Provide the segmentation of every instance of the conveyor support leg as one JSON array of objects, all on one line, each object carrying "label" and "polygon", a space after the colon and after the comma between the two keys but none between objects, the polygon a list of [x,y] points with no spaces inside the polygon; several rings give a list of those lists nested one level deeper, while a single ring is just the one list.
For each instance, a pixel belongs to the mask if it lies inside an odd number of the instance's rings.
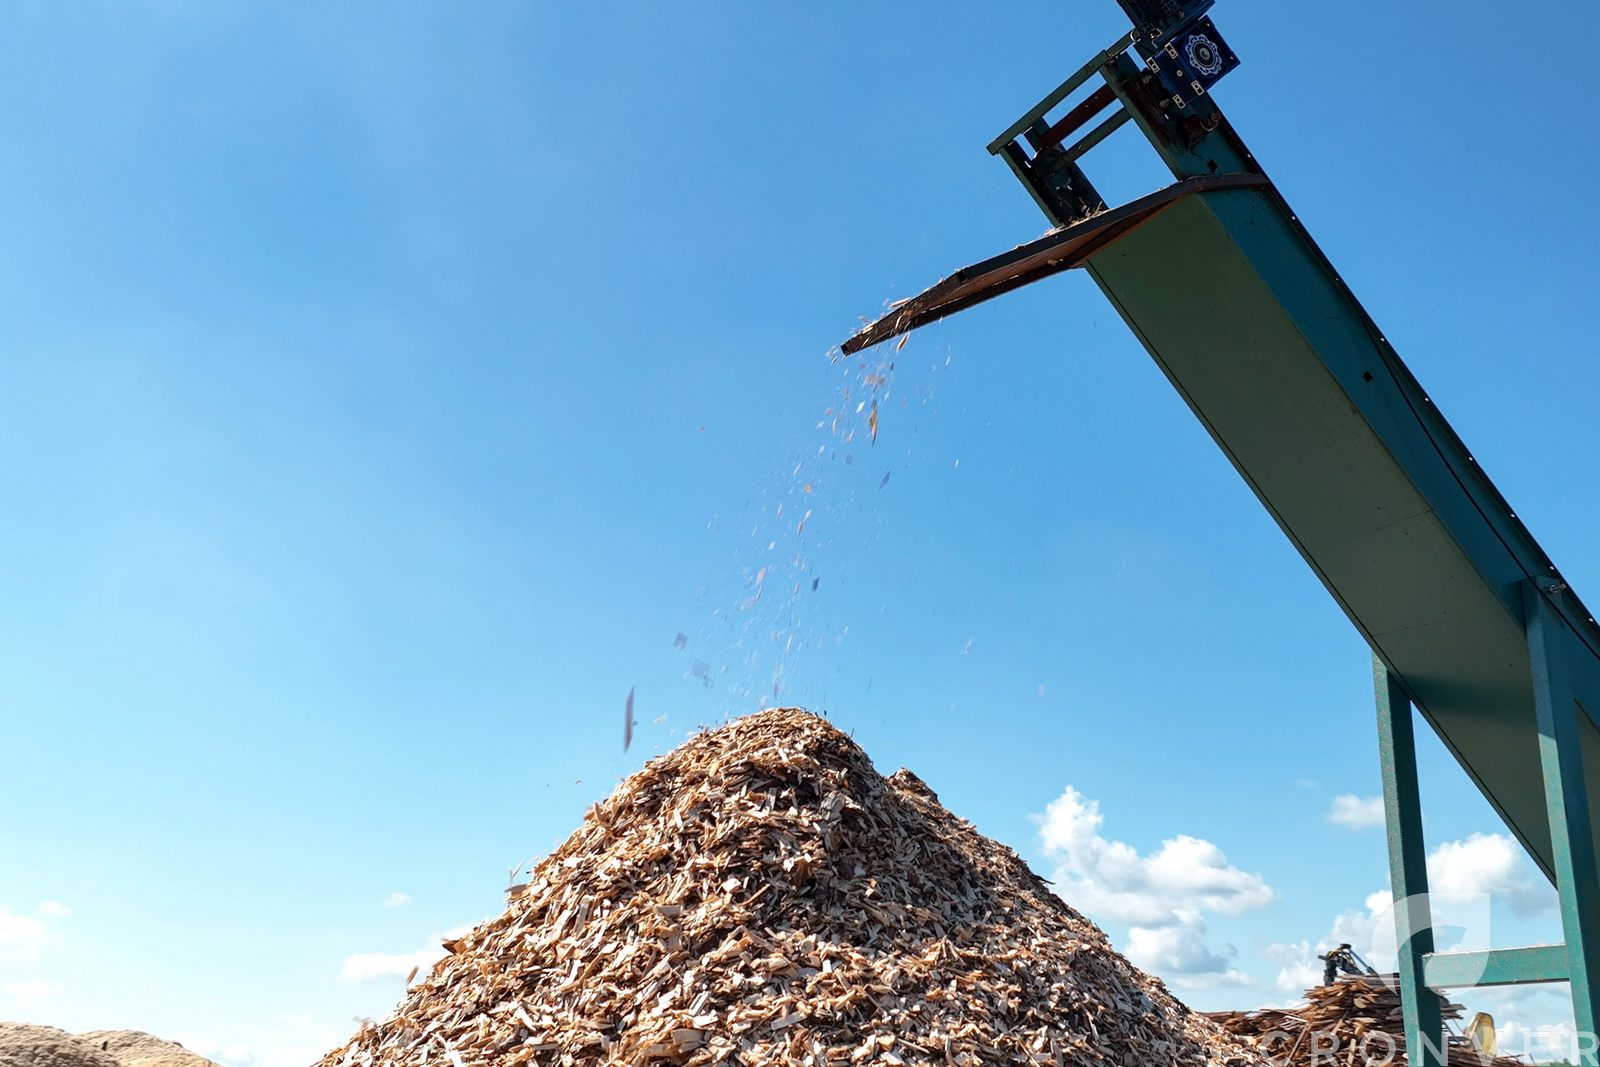
[{"label": "conveyor support leg", "polygon": [[1381,661],[1374,658],[1378,731],[1398,953],[1398,962],[1408,1061],[1415,1067],[1442,1067],[1444,1043],[1440,999],[1423,981],[1424,959],[1434,951],[1425,857],[1411,703],[1399,682]]},{"label": "conveyor support leg", "polygon": [[1524,584],[1524,604],[1542,768],[1573,1002],[1581,1067],[1596,1067],[1596,994],[1600,987],[1600,881],[1597,876],[1579,729],[1579,711],[1571,681],[1566,627],[1546,595],[1560,595],[1560,585],[1546,591],[1534,580]]}]

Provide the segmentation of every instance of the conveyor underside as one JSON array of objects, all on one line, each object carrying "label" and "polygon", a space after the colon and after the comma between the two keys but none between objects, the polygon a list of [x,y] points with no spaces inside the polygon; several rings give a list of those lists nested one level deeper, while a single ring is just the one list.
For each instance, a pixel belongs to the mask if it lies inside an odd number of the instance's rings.
[{"label": "conveyor underside", "polygon": [[[1415,703],[1548,875],[1553,863],[1543,790],[1527,648],[1521,617],[1521,583],[1528,577],[1554,577],[1549,564],[1272,188],[1210,191],[1183,198],[1087,260],[1089,271],[1192,409],[1384,661],[1402,678]],[[1600,661],[1593,653],[1598,632],[1570,594],[1562,607],[1572,636],[1574,685],[1585,708],[1600,708]],[[1584,716],[1584,753],[1587,766],[1600,766],[1600,730]],[[1591,825],[1600,826],[1600,790],[1590,778]]]}]

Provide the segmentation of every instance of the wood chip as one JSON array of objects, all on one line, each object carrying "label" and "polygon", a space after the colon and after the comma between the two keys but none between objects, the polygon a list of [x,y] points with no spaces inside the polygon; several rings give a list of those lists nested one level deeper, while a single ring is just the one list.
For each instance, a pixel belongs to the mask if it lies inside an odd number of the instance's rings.
[{"label": "wood chip", "polygon": [[[1241,1012],[1210,1012],[1205,1015],[1231,1033],[1257,1043],[1278,1067],[1312,1067],[1316,1065],[1380,1063],[1388,1067],[1407,1067],[1405,1028],[1397,975],[1341,976],[1333,983],[1306,991],[1304,1006]],[[1525,1060],[1510,1056],[1487,1057],[1475,1051],[1463,1037],[1449,1035],[1448,1062],[1454,1067],[1528,1067]],[[1461,1005],[1444,1001],[1442,1016],[1447,1022],[1461,1018]]]},{"label": "wood chip", "polygon": [[410,988],[390,1018],[366,1026],[319,1064],[423,1067],[430,1053],[456,1067],[632,1065],[846,1067],[853,1064],[1044,1065],[1051,1067],[1257,1067],[1262,1049],[1193,1012],[1115,952],[1102,932],[1053,893],[1018,857],[942,807],[933,791],[908,771],[882,777],[858,745],[825,721],[797,709],[771,709],[697,735],[623,782],[564,844],[536,866],[501,914],[450,945],[451,952]]}]

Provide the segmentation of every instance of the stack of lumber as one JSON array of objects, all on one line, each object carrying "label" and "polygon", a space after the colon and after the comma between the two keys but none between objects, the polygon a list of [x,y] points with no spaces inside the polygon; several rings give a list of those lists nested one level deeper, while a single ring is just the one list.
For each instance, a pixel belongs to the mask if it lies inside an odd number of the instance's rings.
[{"label": "stack of lumber", "polygon": [[1102,932],[1054,895],[1014,853],[947,812],[930,789],[907,770],[885,779],[856,744],[823,720],[796,709],[773,709],[700,734],[628,779],[512,893],[506,912],[445,946],[449,954],[409,990],[390,1018],[364,1028],[321,1061],[323,1067],[653,1064],[854,1066],[867,1064],[1038,1065],[1085,1067],[1260,1064],[1258,1050],[1192,1012],[1115,952]]},{"label": "stack of lumber", "polygon": [[[1390,1067],[1404,1067],[1408,1064],[1402,1006],[1396,976],[1342,976],[1333,983],[1306,991],[1306,1004],[1292,1008],[1269,1008],[1246,1012],[1211,1012],[1206,1015],[1232,1034],[1255,1040],[1278,1067],[1309,1067],[1314,1064],[1386,1065]],[[1513,1057],[1486,1057],[1472,1049],[1465,1039],[1450,1035],[1448,1063],[1462,1067],[1528,1067],[1523,1060]],[[1447,1022],[1461,1019],[1461,1006],[1445,1000],[1442,1015]]]}]

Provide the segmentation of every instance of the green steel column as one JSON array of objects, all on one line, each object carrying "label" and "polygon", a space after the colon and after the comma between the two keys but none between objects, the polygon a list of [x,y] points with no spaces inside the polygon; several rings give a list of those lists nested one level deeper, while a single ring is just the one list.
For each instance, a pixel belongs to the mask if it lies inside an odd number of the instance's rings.
[{"label": "green steel column", "polygon": [[1408,1060],[1412,1067],[1444,1067],[1444,1046],[1440,998],[1424,984],[1424,958],[1433,951],[1433,941],[1413,729],[1413,716],[1409,697],[1383,663],[1375,655],[1374,666],[1379,743],[1398,954],[1398,963]]},{"label": "green steel column", "polygon": [[1596,992],[1600,990],[1600,883],[1590,823],[1579,732],[1578,706],[1571,682],[1565,626],[1536,579],[1524,583],[1523,597],[1545,797],[1550,823],[1554,864],[1567,952],[1576,1027],[1579,1035],[1579,1063],[1585,1067],[1595,1067]]}]

